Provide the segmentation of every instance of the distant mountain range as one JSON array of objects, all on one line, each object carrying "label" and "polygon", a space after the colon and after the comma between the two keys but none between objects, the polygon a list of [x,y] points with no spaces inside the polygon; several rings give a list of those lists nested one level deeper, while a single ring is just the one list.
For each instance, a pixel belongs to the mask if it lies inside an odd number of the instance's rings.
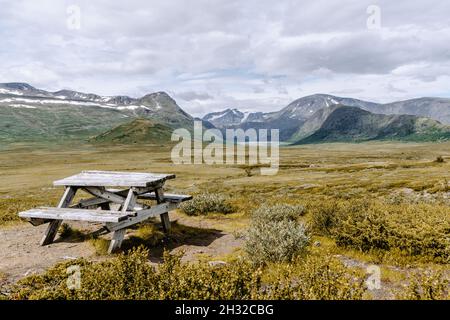
[{"label": "distant mountain range", "polygon": [[[257,112],[252,113],[242,112],[236,109],[227,109],[221,112],[208,113],[203,118],[221,129],[232,128],[280,128],[280,139],[294,143],[301,141],[320,141],[317,134],[309,140],[303,140],[318,130],[324,125],[328,125],[338,115],[347,117],[358,123],[364,124],[362,131],[368,130],[372,132],[363,132],[358,135],[353,135],[339,127],[343,134],[335,134],[333,139],[330,135],[323,135],[324,141],[355,141],[373,139],[406,139],[427,140],[448,139],[446,132],[450,130],[445,124],[450,124],[450,99],[436,98],[425,98],[382,104],[350,98],[346,98],[323,94],[317,94],[297,99],[279,111],[267,113]],[[381,120],[380,131],[383,127],[381,123],[388,122],[388,118],[398,124],[398,134],[383,134],[381,131],[378,135],[373,132],[376,126],[369,128],[368,118]],[[418,129],[416,133],[407,130],[401,132],[400,127],[405,129],[412,120],[418,123],[426,123],[428,129],[412,125],[408,127]],[[336,110],[339,106],[353,107],[354,108]],[[353,123],[344,120],[345,125],[349,128]],[[384,115],[397,115],[400,117],[381,117]],[[422,118],[430,118],[429,122]],[[349,116],[353,114],[353,119]]]},{"label": "distant mountain range", "polygon": [[321,142],[348,142],[378,140],[426,141],[431,141],[446,140],[450,139],[450,127],[442,124],[438,121],[423,117],[419,117],[411,115],[391,115],[375,114],[357,107],[352,107],[340,105],[335,105],[317,111],[314,115],[307,120],[291,138],[296,144],[314,143]]},{"label": "distant mountain range", "polygon": [[272,121],[279,118],[289,118],[303,121],[308,119],[318,110],[335,105],[341,105],[358,107],[373,113],[386,114],[407,114],[431,118],[446,124],[450,124],[450,99],[442,98],[421,98],[382,104],[350,98],[346,98],[323,94],[316,94],[297,99],[279,111],[267,113],[257,112],[252,113],[246,112],[242,112],[236,109],[229,109],[219,112],[209,113],[202,118],[213,123],[216,127],[221,128],[229,126],[230,116],[233,113],[234,126],[245,122],[265,122]]},{"label": "distant mountain range", "polygon": [[125,96],[116,96],[108,97],[67,90],[52,92],[41,90],[24,83],[6,83],[0,85],[0,137],[3,142],[53,140],[61,140],[85,138],[102,133],[116,126],[137,118],[146,118],[166,125],[173,128],[183,127],[192,128],[194,118],[180,108],[174,100],[165,92],[158,92],[146,95],[140,98],[132,98]]},{"label": "distant mountain range", "polygon": [[[65,90],[51,92],[39,89],[25,83],[2,83],[0,87],[0,143],[35,141],[57,141],[88,140],[94,143],[116,143],[143,142],[160,143],[170,138],[169,132],[175,128],[182,128],[192,129],[194,120],[198,120],[187,113],[165,92],[152,93],[139,98],[124,96],[101,96],[96,94]],[[305,143],[335,141],[359,141],[383,139],[436,141],[449,138],[450,125],[450,99],[436,98],[423,98],[383,104],[323,94],[317,94],[298,99],[278,111],[266,113],[260,112],[244,112],[230,108],[223,111],[207,114],[201,119],[205,128],[255,128],[280,129],[280,139],[292,143]]]}]

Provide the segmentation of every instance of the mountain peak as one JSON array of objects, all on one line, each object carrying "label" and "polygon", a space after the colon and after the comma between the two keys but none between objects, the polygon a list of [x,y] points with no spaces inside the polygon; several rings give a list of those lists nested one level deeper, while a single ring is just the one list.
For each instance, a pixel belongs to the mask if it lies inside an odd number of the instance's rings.
[{"label": "mountain peak", "polygon": [[203,120],[208,121],[214,125],[219,128],[230,126],[238,125],[244,121],[246,117],[246,114],[240,111],[236,108],[226,108],[225,110],[211,113],[207,114],[203,117]]},{"label": "mountain peak", "polygon": [[445,140],[450,137],[450,127],[443,125],[437,121],[412,115],[389,115],[373,113],[354,106],[337,105],[327,108],[318,110],[312,117],[308,119],[292,137],[293,141],[297,140],[296,144],[319,142],[347,142],[377,140],[399,140],[422,141]]},{"label": "mountain peak", "polygon": [[157,91],[159,92],[150,93],[145,95],[140,99],[147,98],[168,98],[172,99],[170,95],[164,91]]},{"label": "mountain peak", "polygon": [[319,93],[300,98],[295,100],[278,113],[282,116],[303,121],[311,117],[314,113],[323,108],[327,108],[331,106],[336,105],[342,104],[342,105],[358,107],[366,110],[378,105],[375,103],[369,102],[351,98],[336,97],[336,96],[325,94]]},{"label": "mountain peak", "polygon": [[27,83],[17,82],[12,82],[8,83],[0,83],[0,87],[3,88],[13,89],[20,90],[35,90],[37,89]]}]

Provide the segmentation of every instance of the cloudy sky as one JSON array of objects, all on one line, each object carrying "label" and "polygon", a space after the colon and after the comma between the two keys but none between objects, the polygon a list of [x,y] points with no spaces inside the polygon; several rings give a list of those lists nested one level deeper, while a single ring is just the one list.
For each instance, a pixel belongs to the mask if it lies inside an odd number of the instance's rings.
[{"label": "cloudy sky", "polygon": [[208,0],[120,1],[0,0],[0,82],[27,82],[37,87],[49,90],[70,89],[108,95],[124,94],[136,97],[155,91],[165,91],[172,95],[185,110],[197,116],[227,107],[234,107],[250,111],[271,111],[280,109],[296,98],[315,93],[326,93],[382,102],[425,96],[450,97],[450,2],[439,0],[384,1],[378,0],[324,0],[299,1],[229,0],[216,1]]}]

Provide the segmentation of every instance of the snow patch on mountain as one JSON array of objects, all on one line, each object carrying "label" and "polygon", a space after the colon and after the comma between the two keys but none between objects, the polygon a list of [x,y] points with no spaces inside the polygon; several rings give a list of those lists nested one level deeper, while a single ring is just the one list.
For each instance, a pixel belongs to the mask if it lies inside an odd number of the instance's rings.
[{"label": "snow patch on mountain", "polygon": [[36,109],[36,107],[22,104],[11,104],[10,106],[14,108],[19,108],[32,109]]},{"label": "snow patch on mountain", "polygon": [[19,95],[23,95],[23,93],[19,91],[15,90],[3,89],[5,88],[0,88],[0,93],[4,94]]}]

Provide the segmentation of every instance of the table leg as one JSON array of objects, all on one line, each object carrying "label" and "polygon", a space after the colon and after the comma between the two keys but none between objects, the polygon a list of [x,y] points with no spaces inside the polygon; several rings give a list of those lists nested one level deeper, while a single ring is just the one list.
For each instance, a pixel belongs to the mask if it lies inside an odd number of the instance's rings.
[{"label": "table leg", "polygon": [[[62,220],[54,220],[49,223],[49,224],[40,243],[41,246],[47,245],[52,243],[62,222]],[[74,187],[67,187],[65,190],[64,194],[62,197],[58,206],[58,208],[65,208],[69,206],[75,196],[77,189]]]},{"label": "table leg", "polygon": [[113,232],[112,238],[110,244],[108,251],[109,255],[110,254],[114,252],[118,249],[120,248],[124,238],[126,229],[124,228]]},{"label": "table leg", "polygon": [[[113,232],[112,238],[110,244],[108,251],[108,253],[112,253],[121,247],[125,234],[126,228],[122,228]],[[127,197],[124,202],[122,206],[122,212],[131,211],[133,210],[137,200],[137,195],[135,194],[133,189],[131,188],[128,193]]]},{"label": "table leg", "polygon": [[[163,231],[166,233],[169,233],[170,231],[171,225],[169,216],[168,212],[165,212],[160,215],[161,222],[163,227]],[[155,194],[157,201],[158,205],[159,204],[164,202],[164,196],[163,189],[161,188],[159,188],[155,190]]]}]

